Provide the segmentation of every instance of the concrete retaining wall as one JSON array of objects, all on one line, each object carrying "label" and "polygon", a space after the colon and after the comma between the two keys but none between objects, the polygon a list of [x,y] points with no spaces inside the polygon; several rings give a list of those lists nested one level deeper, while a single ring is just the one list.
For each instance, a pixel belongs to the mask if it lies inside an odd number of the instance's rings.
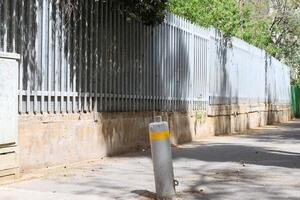
[{"label": "concrete retaining wall", "polygon": [[[34,169],[66,164],[81,161],[99,158],[137,150],[149,145],[148,134],[148,125],[152,119],[154,113],[150,112],[144,112],[140,113],[90,113],[38,115],[19,115],[19,122],[20,167],[24,171]],[[252,106],[246,105],[241,106],[218,106],[210,107],[207,114],[194,112],[188,113],[155,113],[155,115],[162,115],[169,123],[172,136],[172,143],[176,144],[183,143],[209,136],[229,134],[244,131],[248,129],[273,123],[286,122],[290,119],[290,105],[284,105],[270,106],[260,105]]]}]

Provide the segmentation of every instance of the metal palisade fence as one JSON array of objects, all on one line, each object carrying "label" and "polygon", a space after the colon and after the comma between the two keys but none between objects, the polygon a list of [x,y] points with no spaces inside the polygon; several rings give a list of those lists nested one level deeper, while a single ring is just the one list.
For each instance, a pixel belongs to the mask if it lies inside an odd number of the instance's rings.
[{"label": "metal palisade fence", "polygon": [[210,48],[211,46],[210,57],[213,63],[208,67],[210,68],[209,83],[210,90],[209,101],[211,105],[230,104],[253,104],[258,103],[279,104],[289,104],[290,100],[290,71],[289,67],[283,64],[274,58],[268,55],[265,51],[255,47],[237,38],[224,38],[219,32],[212,30]]},{"label": "metal palisade fence", "polygon": [[182,18],[170,14],[166,16],[165,22],[155,27],[144,26],[141,22],[129,19],[121,13],[115,1],[98,1],[76,0],[72,1],[54,0],[0,0],[0,51],[21,53],[21,58],[19,72],[19,113],[44,113],[106,111],[172,111],[205,110],[209,104],[247,103],[251,102],[256,103],[289,102],[289,71],[288,67],[270,57],[263,51],[235,38],[228,40],[212,29],[205,29],[195,25]]}]

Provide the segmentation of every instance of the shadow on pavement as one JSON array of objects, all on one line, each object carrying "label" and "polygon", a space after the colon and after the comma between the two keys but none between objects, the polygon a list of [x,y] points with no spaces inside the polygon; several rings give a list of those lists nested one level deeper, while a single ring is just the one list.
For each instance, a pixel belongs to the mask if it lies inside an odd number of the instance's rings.
[{"label": "shadow on pavement", "polygon": [[215,162],[235,162],[242,163],[240,162],[251,164],[267,166],[272,166],[292,168],[300,168],[300,153],[293,153],[284,151],[280,151],[253,146],[229,144],[214,143],[210,144],[200,145],[194,148],[183,149],[177,150],[173,152],[173,158],[178,159],[182,158],[195,159],[200,161]]}]

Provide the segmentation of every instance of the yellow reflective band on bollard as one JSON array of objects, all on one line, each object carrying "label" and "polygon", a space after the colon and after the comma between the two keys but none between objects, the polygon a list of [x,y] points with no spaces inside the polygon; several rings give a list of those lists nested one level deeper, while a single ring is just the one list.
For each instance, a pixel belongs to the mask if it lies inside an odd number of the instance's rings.
[{"label": "yellow reflective band on bollard", "polygon": [[150,140],[162,140],[168,138],[169,138],[170,134],[169,131],[161,131],[157,132],[150,132]]}]

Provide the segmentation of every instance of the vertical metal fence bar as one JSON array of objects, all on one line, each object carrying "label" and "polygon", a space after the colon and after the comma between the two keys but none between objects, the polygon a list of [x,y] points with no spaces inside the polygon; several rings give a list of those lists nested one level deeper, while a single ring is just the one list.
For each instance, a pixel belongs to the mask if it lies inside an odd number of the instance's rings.
[{"label": "vertical metal fence bar", "polygon": [[[175,82],[174,80],[175,86],[174,91],[175,91],[174,95],[175,93],[174,110],[177,111],[178,111],[178,99],[179,95],[178,94],[179,88],[178,75],[178,71],[176,71],[180,68],[178,68],[179,60],[179,50],[178,45],[180,41],[179,40],[179,32],[177,26],[175,29],[175,41],[174,40],[175,46],[175,50],[174,63],[177,63],[174,66],[174,76]],[[174,21],[175,25],[177,25],[177,21],[175,18]],[[178,42],[175,42],[176,40]]]},{"label": "vertical metal fence bar", "polygon": [[16,32],[17,28],[17,0],[12,0],[12,29],[11,33],[12,37],[11,43],[12,41],[12,52],[16,53],[16,46],[17,30]]},{"label": "vertical metal fence bar", "polygon": [[180,72],[179,76],[180,86],[179,92],[180,90],[180,98],[179,111],[183,111],[183,107],[184,103],[183,104],[184,98],[184,82],[185,64],[185,44],[186,46],[185,39],[185,35],[186,33],[184,27],[184,23],[182,18],[180,18],[180,26],[182,29],[182,31],[180,31],[181,35],[180,58]]},{"label": "vertical metal fence bar", "polygon": [[153,33],[152,31],[153,36],[151,44],[152,44],[152,51],[153,59],[152,63],[153,69],[153,81],[152,79],[153,87],[153,110],[156,111],[157,109],[157,86],[158,82],[157,77],[157,72],[158,54],[159,42],[158,39],[158,28],[157,26],[153,28]]},{"label": "vertical metal fence bar", "polygon": [[161,111],[162,111],[162,77],[164,72],[163,53],[163,25],[159,25],[158,33],[159,43],[159,47],[158,66],[157,64],[158,70],[157,76],[158,78],[158,83],[157,87],[158,93],[158,110]]},{"label": "vertical metal fence bar", "polygon": [[[30,0],[26,8],[27,10],[26,14],[27,14],[26,18],[27,18],[28,25],[27,29],[28,33],[27,39],[29,38],[26,49],[27,57],[26,64],[27,82],[26,100],[26,112],[29,113],[30,113],[31,109],[30,108],[30,90],[31,72],[30,68],[31,60],[31,51],[27,51],[32,48],[31,42],[31,38],[32,34],[31,35],[32,29],[31,25],[32,23],[31,12],[27,12],[31,9],[32,1],[33,0]],[[6,19],[5,17],[4,19]],[[5,40],[5,37],[4,38]]]},{"label": "vertical metal fence bar", "polygon": [[103,85],[104,63],[104,52],[103,54],[105,47],[104,36],[104,13],[103,2],[100,1],[99,4],[100,8],[99,9],[100,14],[99,27],[99,38],[99,55],[100,59],[99,62],[100,64],[99,69],[99,73],[101,74],[98,74],[99,78],[98,77],[99,83],[99,98],[100,103],[99,107],[100,107],[99,111],[103,111],[103,95],[104,91],[103,89],[104,83]]},{"label": "vertical metal fence bar", "polygon": [[138,21],[134,21],[135,25],[134,27],[135,31],[135,36],[134,41],[133,39],[135,45],[134,46],[134,81],[134,99],[135,97],[134,106],[134,111],[138,111],[139,107],[139,85],[140,83],[138,82],[139,78],[139,74],[138,70],[139,64],[139,23]]},{"label": "vertical metal fence bar", "polygon": [[141,90],[142,99],[140,109],[142,111],[147,111],[148,98],[147,97],[147,69],[148,65],[147,61],[148,57],[147,50],[147,28],[142,23],[141,25],[141,29],[142,27],[141,34],[141,53],[142,61],[140,66],[141,76],[142,85]]},{"label": "vertical metal fence bar", "polygon": [[145,27],[146,29],[145,39],[146,41],[145,46],[146,52],[145,50],[146,56],[146,90],[147,102],[146,107],[146,111],[150,111],[151,109],[151,98],[152,100],[151,91],[151,59],[151,43],[150,45],[151,37],[151,28],[147,26]]},{"label": "vertical metal fence bar", "polygon": [[185,65],[186,66],[185,69],[185,100],[184,111],[188,111],[189,101],[189,68],[190,62],[189,64],[190,47],[190,29],[189,25],[185,19],[186,33],[186,41],[185,60],[186,58]]},{"label": "vertical metal fence bar", "polygon": [[198,84],[200,76],[199,75],[199,39],[200,38],[196,37],[196,59],[195,72],[196,70],[195,76],[194,76],[196,80],[194,81],[196,86],[197,90],[194,91],[195,95],[195,96],[197,99],[197,100],[194,107],[195,110],[198,110],[199,99],[198,98],[199,96],[197,91],[199,90],[199,84]]},{"label": "vertical metal fence bar", "polygon": [[103,21],[105,28],[105,30],[104,45],[102,49],[104,57],[104,62],[103,69],[104,67],[102,78],[103,76],[104,92],[103,90],[104,95],[103,102],[103,111],[107,111],[108,98],[107,93],[108,95],[108,80],[109,72],[108,67],[109,63],[108,58],[109,48],[108,33],[109,35],[108,28],[108,23],[106,23],[108,20],[108,2],[104,2],[104,8],[105,12]]},{"label": "vertical metal fence bar", "polygon": [[150,84],[151,82],[150,87],[151,103],[150,110],[154,111],[155,109],[155,93],[154,95],[155,87],[155,68],[155,52],[154,48],[155,28],[151,27],[149,31],[150,31],[150,39],[149,43],[150,47],[150,57],[153,59],[150,59],[150,75],[151,75],[149,80]]},{"label": "vertical metal fence bar", "polygon": [[133,92],[133,110],[131,111],[137,111],[138,105],[138,99],[137,92],[138,88],[137,86],[138,74],[137,70],[138,66],[137,59],[138,37],[138,22],[134,20],[133,23],[133,36],[134,36],[132,41],[133,43],[133,64],[132,68],[133,76],[132,84]]},{"label": "vertical metal fence bar", "polygon": [[166,40],[165,33],[165,23],[163,23],[161,29],[161,39],[162,37],[161,46],[162,44],[161,54],[162,72],[160,78],[161,76],[161,82],[160,86],[161,90],[161,110],[164,111],[165,111],[165,79],[164,80],[166,73],[166,68],[165,51],[165,44]]},{"label": "vertical metal fence bar", "polygon": [[32,5],[32,6],[35,11],[35,9],[37,10],[32,13],[33,17],[33,23],[35,27],[31,27],[33,28],[33,32],[37,32],[37,36],[35,36],[35,33],[33,33],[32,38],[34,41],[34,54],[32,58],[33,59],[32,66],[34,70],[33,71],[33,85],[34,93],[33,108],[33,112],[36,113],[38,112],[37,108],[38,104],[37,99],[38,73],[40,65],[40,56],[41,48],[40,44],[41,34],[41,26],[40,28],[41,22],[41,13],[39,1],[34,1]]},{"label": "vertical metal fence bar", "polygon": [[126,19],[122,16],[124,15],[120,14],[120,45],[121,49],[120,54],[121,52],[120,59],[120,85],[121,83],[120,88],[121,100],[120,111],[124,111],[126,107],[125,105],[127,101],[126,100],[126,94],[127,96],[126,89],[126,61],[127,63],[126,57],[127,59],[126,52],[127,54],[126,49],[126,27],[125,29],[126,23]]},{"label": "vertical metal fence bar", "polygon": [[139,101],[139,111],[145,111],[145,106],[146,102],[145,93],[146,90],[145,85],[145,73],[144,73],[146,68],[145,61],[145,50],[144,52],[145,45],[144,32],[145,28],[143,26],[141,22],[139,24],[139,44],[140,42],[139,49],[139,54],[140,60],[138,69],[139,75],[139,96],[140,96]]},{"label": "vertical metal fence bar", "polygon": [[[4,29],[5,25],[3,24],[5,24],[4,15],[4,9],[5,9],[4,5],[4,1],[7,1],[5,0],[0,0],[0,31],[1,29],[0,34],[0,51],[3,52],[4,52],[5,48],[4,50]],[[2,30],[3,28],[3,32]]]},{"label": "vertical metal fence bar", "polygon": [[[189,110],[193,110],[194,100],[194,92],[193,94],[194,88],[194,73],[195,64],[194,60],[195,56],[194,48],[195,44],[195,35],[192,33],[190,36],[190,48],[191,54],[189,55],[190,57],[189,59],[191,64],[190,68],[190,72],[189,76],[190,78],[189,85],[190,83],[189,90],[189,95],[190,101]],[[192,26],[193,29],[192,29],[194,33],[194,29]]]},{"label": "vertical metal fence bar", "polygon": [[158,35],[159,41],[159,55],[158,60],[159,58],[158,67],[158,75],[157,73],[158,79],[158,89],[157,87],[158,93],[158,110],[161,111],[162,111],[162,99],[163,101],[162,92],[162,78],[164,71],[163,53],[163,44],[164,40],[163,35],[163,25],[161,24],[160,23],[158,33],[160,34]]},{"label": "vertical metal fence bar", "polygon": [[53,58],[52,60],[53,54],[53,39],[52,41],[53,35],[53,28],[52,30],[53,22],[52,18],[53,14],[52,12],[53,10],[53,6],[52,1],[49,1],[48,10],[49,15],[48,16],[48,22],[49,20],[48,27],[49,32],[48,37],[48,44],[49,50],[48,59],[47,64],[48,62],[47,79],[47,85],[48,95],[47,107],[48,113],[50,113],[52,109],[51,102],[51,95],[52,85],[51,74],[52,70],[51,69],[53,65]]},{"label": "vertical metal fence bar", "polygon": [[185,111],[187,110],[188,100],[188,80],[189,82],[188,75],[188,62],[189,46],[189,39],[188,41],[189,35],[188,28],[189,28],[186,20],[184,18],[184,25],[186,30],[185,33],[185,52],[184,56],[185,60],[184,65],[185,63],[184,72],[184,79],[183,77],[184,83],[184,88],[183,86],[184,94],[184,102],[183,111]]},{"label": "vertical metal fence bar", "polygon": [[[66,36],[66,41],[65,39],[66,45],[66,62],[67,60],[66,67],[66,94],[67,92],[66,101],[66,112],[71,114],[72,110],[70,103],[71,84],[71,77],[70,79],[71,73],[71,67],[74,62],[71,58],[72,53],[73,49],[71,46],[72,40],[72,34],[71,30],[73,30],[72,27],[72,20],[74,12],[74,11],[68,15],[65,15],[65,29],[64,29]],[[65,12],[64,9],[63,12]],[[63,51],[65,51],[64,48]]]},{"label": "vertical metal fence bar", "polygon": [[132,99],[133,95],[132,86],[132,82],[133,76],[132,78],[133,72],[132,74],[133,70],[133,50],[129,47],[131,46],[132,48],[133,44],[133,34],[134,36],[133,29],[133,23],[131,20],[129,26],[130,27],[129,32],[130,33],[129,38],[129,43],[127,49],[128,47],[129,55],[129,60],[128,71],[129,83],[128,88],[129,86],[129,93],[128,91],[129,96],[128,103],[128,111],[131,111],[133,107],[133,103]]},{"label": "vertical metal fence bar", "polygon": [[152,98],[153,97],[151,93],[151,84],[152,86],[151,77],[151,71],[152,67],[151,62],[152,58],[151,41],[151,27],[146,26],[146,34],[147,32],[146,39],[146,46],[147,52],[146,50],[147,60],[147,70],[146,74],[147,84],[147,97],[148,101],[147,106],[147,111],[149,111],[151,110],[151,106]]},{"label": "vertical metal fence bar", "polygon": [[124,71],[124,79],[123,77],[124,83],[124,89],[123,87],[124,93],[124,111],[128,111],[129,93],[129,82],[130,80],[128,79],[129,77],[128,73],[130,61],[130,51],[128,50],[129,42],[129,36],[127,33],[127,32],[130,28],[130,24],[128,24],[128,23],[125,17],[124,16],[123,24],[124,24],[123,28],[124,26],[123,32],[124,30],[124,52],[123,61],[124,67],[123,65]]},{"label": "vertical metal fence bar", "polygon": [[155,111],[156,111],[156,105],[157,93],[156,87],[157,83],[156,74],[157,56],[158,52],[157,50],[157,46],[155,42],[156,40],[157,42],[157,27],[153,27],[152,33],[152,37],[153,37],[151,42],[152,48],[152,53],[153,57],[152,66],[153,69],[152,74],[152,88],[153,102],[153,106],[152,110]]},{"label": "vertical metal fence bar", "polygon": [[[4,1],[6,0],[0,0],[0,29],[2,29],[0,30],[4,29],[5,20],[4,19],[4,11],[5,7],[4,6]],[[1,30],[0,32],[0,51],[4,51],[4,34]]]},{"label": "vertical metal fence bar", "polygon": [[183,18],[181,18],[181,25],[183,29],[182,35],[183,47],[181,53],[182,51],[182,72],[180,77],[181,81],[181,92],[182,90],[181,99],[181,107],[180,111],[184,111],[185,96],[186,90],[185,84],[186,82],[186,51],[187,49],[186,44],[187,46],[186,37],[187,33],[186,31],[185,22]]},{"label": "vertical metal fence bar", "polygon": [[139,102],[139,107],[138,111],[145,111],[146,98],[145,97],[145,73],[144,73],[146,69],[145,60],[145,51],[144,49],[145,45],[144,34],[144,30],[145,30],[142,23],[140,21],[139,26],[139,51],[138,49],[140,59],[139,62],[138,68],[139,76],[139,97],[140,95]]},{"label": "vertical metal fence bar", "polygon": [[156,86],[155,90],[156,94],[156,110],[159,110],[160,108],[160,93],[159,89],[160,77],[159,78],[160,72],[160,66],[161,60],[160,62],[161,47],[161,43],[160,30],[161,30],[159,25],[156,29],[156,33],[157,41],[158,44],[156,48],[157,55],[156,56],[156,61],[155,65],[156,69],[155,73],[156,81]]},{"label": "vertical metal fence bar", "polygon": [[[182,80],[181,80],[183,68],[183,54],[182,50],[183,50],[184,41],[183,37],[184,31],[180,31],[180,29],[178,29],[179,35],[179,45],[178,49],[179,55],[179,62],[178,75],[177,73],[178,79],[178,89],[179,87],[178,94],[178,111],[181,111],[182,107]],[[182,22],[178,20],[178,23],[180,27],[182,26]]]},{"label": "vertical metal fence bar", "polygon": [[195,74],[195,78],[196,80],[194,81],[196,86],[197,90],[194,91],[195,95],[196,99],[197,98],[194,108],[196,110],[198,110],[199,98],[197,97],[199,97],[198,93],[199,87],[199,77],[200,79],[199,72],[199,39],[200,38],[196,37],[196,62],[195,69],[196,73]]},{"label": "vertical metal fence bar", "polygon": [[83,111],[86,112],[88,111],[88,104],[87,100],[88,88],[88,84],[87,80],[89,76],[88,73],[88,69],[90,68],[89,63],[88,55],[89,47],[89,43],[90,39],[89,30],[90,29],[88,21],[89,19],[89,1],[84,1],[84,19],[83,17],[84,23],[84,34],[85,38],[84,47],[84,59],[83,70],[84,74],[83,81],[84,104]]},{"label": "vertical metal fence bar", "polygon": [[[74,11],[73,14],[71,21],[72,25],[72,29],[68,31],[70,31],[72,35],[73,36],[69,39],[72,39],[71,45],[72,45],[72,89],[73,94],[72,99],[72,112],[74,113],[78,111],[79,101],[80,93],[79,95],[79,90],[77,90],[77,69],[79,65],[79,42],[77,39],[78,31],[79,33],[78,19],[80,19],[80,16],[78,16],[78,11]],[[78,6],[78,10],[80,9],[79,3],[75,4]],[[76,91],[78,91],[78,95],[76,95]],[[78,105],[77,102],[77,97],[78,99]]]},{"label": "vertical metal fence bar", "polygon": [[108,77],[109,77],[107,81],[108,81],[108,95],[109,95],[107,111],[109,111],[112,109],[113,97],[113,76],[113,57],[114,51],[113,36],[114,32],[113,31],[113,26],[112,1],[108,1],[108,5],[107,3],[109,14],[108,20],[109,24],[109,29],[108,33],[109,39],[109,44],[108,49],[109,47],[108,64],[109,62],[108,69]]},{"label": "vertical metal fence bar", "polygon": [[67,78],[68,77],[64,77],[67,76],[66,67],[66,60],[65,55],[66,57],[65,50],[65,41],[66,37],[65,36],[65,32],[64,28],[66,21],[65,23],[64,9],[65,7],[64,2],[66,1],[61,1],[60,4],[60,13],[61,23],[59,29],[61,30],[60,41],[60,54],[61,60],[60,67],[60,93],[61,91],[60,100],[60,112],[62,113],[66,112],[65,99],[65,95],[66,91],[65,82]]},{"label": "vertical metal fence bar", "polygon": [[174,100],[175,94],[174,94],[176,82],[175,81],[175,60],[176,56],[175,43],[175,29],[173,17],[171,14],[169,17],[171,33],[170,46],[171,55],[170,60],[171,58],[170,63],[171,68],[170,73],[171,81],[170,81],[171,99],[170,108],[172,111],[175,110],[174,104]]},{"label": "vertical metal fence bar", "polygon": [[182,72],[180,77],[181,83],[181,92],[182,90],[181,99],[181,106],[180,111],[184,111],[184,107],[185,97],[186,90],[185,86],[186,80],[186,47],[187,42],[186,41],[186,35],[187,35],[185,27],[185,23],[183,18],[181,18],[181,25],[183,29],[182,35],[183,47],[181,51],[182,53]]},{"label": "vertical metal fence bar", "polygon": [[88,71],[89,73],[88,83],[89,95],[89,102],[88,109],[90,113],[93,109],[93,73],[95,73],[94,68],[94,58],[95,58],[93,46],[94,42],[93,32],[94,26],[93,22],[94,16],[94,1],[90,1],[89,3],[90,3],[88,11],[89,11],[89,23],[88,21],[89,27],[88,27],[90,35],[89,39],[90,44],[89,45],[89,52],[88,56],[89,62],[88,68],[89,67]]},{"label": "vertical metal fence bar", "polygon": [[[203,57],[204,59],[203,52],[203,39],[201,38],[199,38],[199,64],[198,81],[199,79],[198,83],[199,91],[198,95],[200,98],[203,94],[203,82],[204,84],[203,79]],[[202,97],[198,103],[198,108],[196,109],[201,109],[203,106]]]},{"label": "vertical metal fence bar", "polygon": [[149,31],[150,31],[150,39],[149,43],[150,47],[150,56],[152,59],[150,61],[150,72],[151,78],[150,76],[149,82],[151,83],[150,86],[151,104],[150,108],[153,112],[155,109],[155,93],[154,95],[155,87],[155,68],[155,56],[154,43],[153,41],[155,37],[154,34],[155,28],[151,27]]},{"label": "vertical metal fence bar", "polygon": [[206,40],[205,47],[206,54],[205,55],[205,61],[206,59],[205,66],[205,70],[206,68],[205,75],[205,85],[206,85],[205,90],[205,94],[204,98],[205,96],[206,105],[205,109],[207,109],[209,100],[209,80],[210,82],[209,74],[210,64],[209,66],[210,62],[209,64],[210,56],[210,37],[209,40]]},{"label": "vertical metal fence bar", "polygon": [[[84,56],[83,47],[84,42],[83,40],[79,40],[78,57],[79,57],[78,70],[78,107],[78,111],[80,112],[84,111],[82,109],[82,73],[83,63],[83,59],[82,57]],[[81,0],[79,2],[79,13],[78,11],[79,17],[79,34],[76,36],[80,36],[79,37],[83,35],[83,28],[84,24],[83,13],[83,1]],[[86,41],[86,38],[85,39]]]},{"label": "vertical metal fence bar", "polygon": [[60,23],[59,8],[59,4],[60,0],[56,0],[55,3],[55,42],[55,52],[54,57],[55,55],[54,64],[54,103],[54,113],[60,112],[58,110],[58,95],[59,79],[58,75],[60,64],[60,55],[59,38],[60,34],[59,31]]},{"label": "vertical metal fence bar", "polygon": [[7,0],[4,0],[3,5],[3,31],[4,29],[3,34],[3,46],[4,52],[8,52],[8,42],[7,44],[8,38],[8,10],[9,12],[8,7],[8,3],[11,1]]},{"label": "vertical metal fence bar", "polygon": [[48,0],[44,0],[42,4],[42,26],[41,24],[42,29],[40,37],[39,37],[41,41],[41,65],[41,93],[42,91],[41,98],[41,112],[42,114],[45,110],[45,105],[44,94],[46,87],[45,88],[46,78],[47,69],[48,57],[48,27],[49,29],[48,20],[48,9],[49,11],[48,4]]},{"label": "vertical metal fence bar", "polygon": [[[191,76],[190,78],[192,71],[192,66],[193,66],[191,58],[193,55],[192,49],[192,45],[191,41],[193,36],[193,34],[189,32],[188,35],[188,56],[188,66],[187,79],[188,77],[187,86],[187,108],[186,108],[189,112],[191,104],[192,97],[191,99],[191,94],[190,94],[192,86],[191,81]],[[189,31],[191,31],[191,25],[189,24],[188,23]]]},{"label": "vertical metal fence bar", "polygon": [[[22,55],[20,59],[19,70],[19,108],[19,113],[23,113],[23,95],[22,93],[24,89],[23,86],[23,76],[24,62],[24,58]],[[25,32],[24,27],[25,21],[25,14],[24,10],[25,6],[24,5],[24,1],[20,1],[18,5],[22,8],[19,8],[20,13],[19,15],[20,17],[18,25],[20,26],[20,32],[24,33]],[[25,47],[24,49],[25,34],[21,34],[23,35],[20,35],[20,41],[17,42],[20,42],[20,52],[23,56]],[[1,37],[0,39],[0,50],[1,48]],[[1,19],[1,15],[0,13],[0,17]],[[0,10],[1,12],[1,7]]]},{"label": "vertical metal fence bar", "polygon": [[203,105],[205,110],[206,108],[206,101],[207,101],[206,97],[208,96],[207,91],[208,84],[207,77],[207,72],[208,74],[207,70],[208,66],[207,68],[207,40],[203,39],[203,58],[204,62],[203,67],[203,85],[206,87],[203,87],[203,91],[202,98],[204,101],[202,101],[204,105]]},{"label": "vertical metal fence bar", "polygon": [[132,40],[133,46],[132,45],[133,49],[132,66],[132,75],[133,73],[132,82],[132,93],[133,97],[132,102],[132,111],[136,111],[137,107],[137,75],[138,77],[137,68],[137,59],[136,61],[137,55],[137,32],[138,26],[137,28],[137,23],[134,19],[133,24],[133,36]]},{"label": "vertical metal fence bar", "polygon": [[121,64],[120,59],[121,52],[121,48],[122,48],[120,44],[121,41],[120,36],[120,30],[121,26],[120,22],[120,18],[119,14],[117,10],[114,10],[115,17],[114,18],[115,24],[114,28],[115,32],[115,73],[114,87],[114,89],[115,99],[113,104],[114,106],[113,110],[115,111],[119,111],[120,109],[119,104],[120,106],[120,101],[121,93],[119,88],[120,84],[120,75],[121,67],[120,69]]},{"label": "vertical metal fence bar", "polygon": [[205,61],[204,63],[205,57],[204,53],[205,51],[204,42],[205,42],[203,38],[201,38],[200,41],[201,60],[199,75],[201,82],[199,83],[201,90],[201,94],[200,92],[201,98],[200,105],[198,109],[203,109],[204,105],[203,98],[205,94],[205,88],[204,86],[206,85],[205,76]]},{"label": "vertical metal fence bar", "polygon": [[174,69],[174,65],[173,61],[174,57],[174,39],[173,34],[174,28],[173,24],[172,17],[171,15],[168,15],[168,20],[167,18],[168,26],[168,38],[169,36],[168,44],[167,49],[168,47],[168,61],[169,67],[168,65],[169,70],[168,74],[169,78],[168,82],[169,88],[168,94],[169,92],[168,99],[168,111],[173,111],[173,94],[174,84],[173,82],[174,78],[173,73]]},{"label": "vertical metal fence bar", "polygon": [[161,86],[160,84],[161,90],[161,110],[164,111],[165,111],[165,99],[166,89],[165,85],[166,79],[165,80],[166,72],[166,57],[165,52],[166,34],[165,36],[166,30],[166,25],[164,22],[162,25],[162,53],[161,51],[162,57],[162,67],[161,82]]},{"label": "vertical metal fence bar", "polygon": [[177,87],[176,77],[177,55],[177,42],[174,41],[177,41],[176,32],[177,32],[177,28],[175,26],[175,22],[173,14],[171,17],[171,21],[173,25],[172,28],[172,47],[173,51],[172,68],[172,80],[173,78],[172,87],[172,99],[173,97],[172,104],[172,110],[176,111],[176,99],[177,101],[176,95]]},{"label": "vertical metal fence bar", "polygon": [[[199,45],[200,45],[203,47],[198,50],[201,52],[201,59],[199,63],[200,67],[201,67],[198,74],[199,78],[201,78],[201,82],[199,82],[200,88],[201,86],[201,92],[200,90],[199,97],[201,98],[199,104],[199,109],[203,109],[205,102],[203,102],[204,98],[206,98],[205,89],[207,87],[206,78],[205,67],[206,69],[205,61],[206,57],[205,52],[206,51],[205,44],[205,40],[203,38],[199,38]],[[203,61],[203,65],[202,63]]]},{"label": "vertical metal fence bar", "polygon": [[197,100],[196,104],[195,109],[198,110],[200,109],[201,99],[200,99],[202,87],[200,83],[201,79],[201,47],[201,38],[199,37],[197,37],[196,40],[197,41],[196,46],[197,56],[196,73],[196,81],[195,81],[197,86],[196,86],[197,88],[195,96],[196,96]]},{"label": "vertical metal fence bar", "polygon": [[163,81],[164,91],[164,111],[167,111],[168,109],[168,88],[169,90],[168,83],[169,83],[168,74],[169,70],[168,69],[168,58],[167,54],[168,40],[169,39],[168,34],[168,27],[166,23],[164,23],[164,39],[165,37],[164,44],[164,58],[165,68],[165,72]]},{"label": "vertical metal fence bar", "polygon": [[[167,73],[165,81],[166,81],[166,110],[167,112],[170,111],[170,106],[171,88],[171,84],[170,82],[171,78],[170,74],[171,70],[171,55],[170,50],[171,52],[170,45],[171,36],[170,33],[170,28],[171,28],[169,24],[166,24],[166,38],[167,36],[166,45],[166,55],[167,69]],[[168,17],[167,18],[168,20]]]},{"label": "vertical metal fence bar", "polygon": [[100,7],[99,6],[100,2],[98,1],[96,2],[95,3],[95,23],[96,27],[94,31],[95,31],[95,55],[95,70],[94,77],[93,81],[95,82],[94,99],[94,105],[93,109],[95,113],[96,112],[98,111],[98,69],[100,64],[99,59],[99,55],[100,51],[99,50],[100,46],[99,41],[99,11]]},{"label": "vertical metal fence bar", "polygon": [[[185,46],[184,40],[184,36],[185,32],[184,29],[180,30],[179,31],[180,35],[179,52],[179,60],[180,65],[178,77],[179,83],[179,96],[178,111],[182,111],[182,107],[183,103],[182,104],[183,96],[183,82],[182,80],[184,68],[184,44]],[[183,28],[183,23],[181,17],[179,23],[180,24],[180,28]]]},{"label": "vertical metal fence bar", "polygon": [[[172,89],[172,75],[171,77],[172,68],[171,64],[172,58],[172,54],[171,45],[172,41],[171,28],[173,28],[169,25],[171,24],[167,24],[167,37],[168,39],[166,49],[167,47],[167,60],[168,64],[167,87],[167,112],[172,111],[171,107]],[[169,14],[168,16],[168,22],[170,19]]]}]

